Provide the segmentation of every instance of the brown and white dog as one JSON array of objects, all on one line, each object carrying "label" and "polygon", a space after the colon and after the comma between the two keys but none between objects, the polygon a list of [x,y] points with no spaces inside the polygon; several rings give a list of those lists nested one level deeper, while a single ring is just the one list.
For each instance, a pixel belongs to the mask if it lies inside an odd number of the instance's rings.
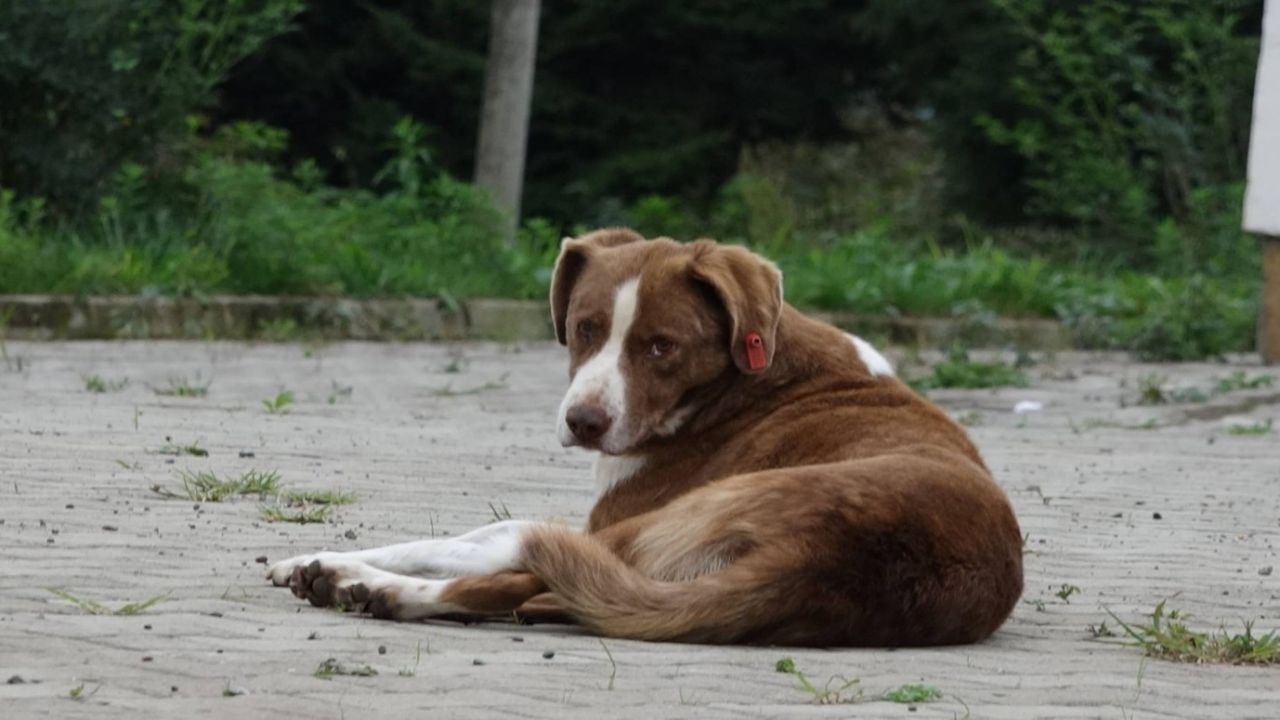
[{"label": "brown and white dog", "polygon": [[630,230],[611,229],[564,241],[552,280],[551,305],[557,338],[569,347],[571,384],[558,416],[560,442],[600,451],[594,472],[603,488],[584,531],[525,521],[501,521],[456,538],[425,540],[365,551],[302,556],[274,564],[268,577],[316,605],[336,605],[399,621],[446,615],[568,617],[605,636],[672,641],[830,646],[896,646],[965,643],[986,638],[1005,621],[1023,590],[1021,535],[1010,505],[961,427],[894,377],[891,365],[865,341],[808,318],[784,303],[781,274],[772,263],[743,249],[704,240],[684,245],[665,239],[646,240]]}]

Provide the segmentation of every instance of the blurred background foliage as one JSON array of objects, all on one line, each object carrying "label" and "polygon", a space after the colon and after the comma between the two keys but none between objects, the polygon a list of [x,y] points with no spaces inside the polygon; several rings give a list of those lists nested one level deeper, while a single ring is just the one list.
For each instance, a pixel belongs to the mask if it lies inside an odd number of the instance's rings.
[{"label": "blurred background foliage", "polygon": [[483,83],[488,6],[471,0],[59,0],[17,0],[0,8],[0,292],[201,294],[210,292],[541,297],[559,235],[598,225],[629,224],[649,234],[743,242],[780,260],[793,303],[879,314],[1047,316],[1070,322],[1084,346],[1129,349],[1149,358],[1191,359],[1251,347],[1258,274],[1257,244],[1238,230],[1262,0],[1240,0],[854,0],[715,0],[543,0],[522,227],[514,247],[501,241],[501,218],[483,194],[469,185]]}]

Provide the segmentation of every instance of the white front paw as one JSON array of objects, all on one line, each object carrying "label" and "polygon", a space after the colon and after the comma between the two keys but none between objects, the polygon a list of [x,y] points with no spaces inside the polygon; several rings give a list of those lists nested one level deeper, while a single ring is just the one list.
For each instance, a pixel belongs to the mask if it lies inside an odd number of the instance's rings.
[{"label": "white front paw", "polygon": [[267,576],[274,586],[286,586],[290,585],[290,579],[296,569],[303,568],[316,560],[334,559],[340,553],[330,552],[320,552],[311,554],[301,555],[277,562],[270,566]]}]

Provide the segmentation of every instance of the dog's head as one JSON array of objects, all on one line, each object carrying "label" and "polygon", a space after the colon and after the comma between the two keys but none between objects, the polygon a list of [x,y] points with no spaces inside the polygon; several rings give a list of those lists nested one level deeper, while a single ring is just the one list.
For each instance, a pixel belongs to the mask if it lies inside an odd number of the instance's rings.
[{"label": "dog's head", "polygon": [[697,409],[692,402],[696,391],[730,372],[763,373],[772,365],[778,321],[783,307],[781,273],[772,263],[746,250],[704,239],[684,246],[664,238],[648,241],[629,229],[607,229],[564,241],[552,279],[551,308],[558,341],[569,347],[571,385],[560,407],[557,432],[563,446],[577,445],[619,455],[656,436],[672,436]]}]

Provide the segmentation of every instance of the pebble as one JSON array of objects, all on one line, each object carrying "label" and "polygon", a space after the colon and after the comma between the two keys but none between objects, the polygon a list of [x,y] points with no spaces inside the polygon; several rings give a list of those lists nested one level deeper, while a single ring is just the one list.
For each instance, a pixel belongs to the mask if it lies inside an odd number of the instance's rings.
[{"label": "pebble", "polygon": [[110,525],[102,525],[102,530],[109,532],[114,532],[118,531],[118,527]]},{"label": "pebble", "polygon": [[386,646],[384,645],[379,645],[377,651],[379,655],[386,655],[387,651]]},{"label": "pebble", "polygon": [[552,659],[555,655],[554,651],[547,650],[542,653],[542,657],[545,659]]},{"label": "pebble", "polygon": [[264,555],[255,557],[255,562],[259,564],[267,564],[268,560],[268,557]]},{"label": "pebble", "polygon": [[481,666],[485,665],[485,661],[478,659],[474,659],[472,664],[475,666]]},{"label": "pebble", "polygon": [[1160,520],[1162,519],[1162,515],[1158,512],[1154,512],[1152,516],[1154,520]]},{"label": "pebble", "polygon": [[1270,576],[1273,571],[1273,566],[1268,565],[1258,569],[1258,574],[1261,576]]},{"label": "pebble", "polygon": [[6,684],[11,685],[25,684],[27,681],[19,675],[13,675],[8,679]]},{"label": "pebble", "polygon": [[344,537],[349,540],[356,540],[358,536],[354,529],[349,529],[344,533]]}]

